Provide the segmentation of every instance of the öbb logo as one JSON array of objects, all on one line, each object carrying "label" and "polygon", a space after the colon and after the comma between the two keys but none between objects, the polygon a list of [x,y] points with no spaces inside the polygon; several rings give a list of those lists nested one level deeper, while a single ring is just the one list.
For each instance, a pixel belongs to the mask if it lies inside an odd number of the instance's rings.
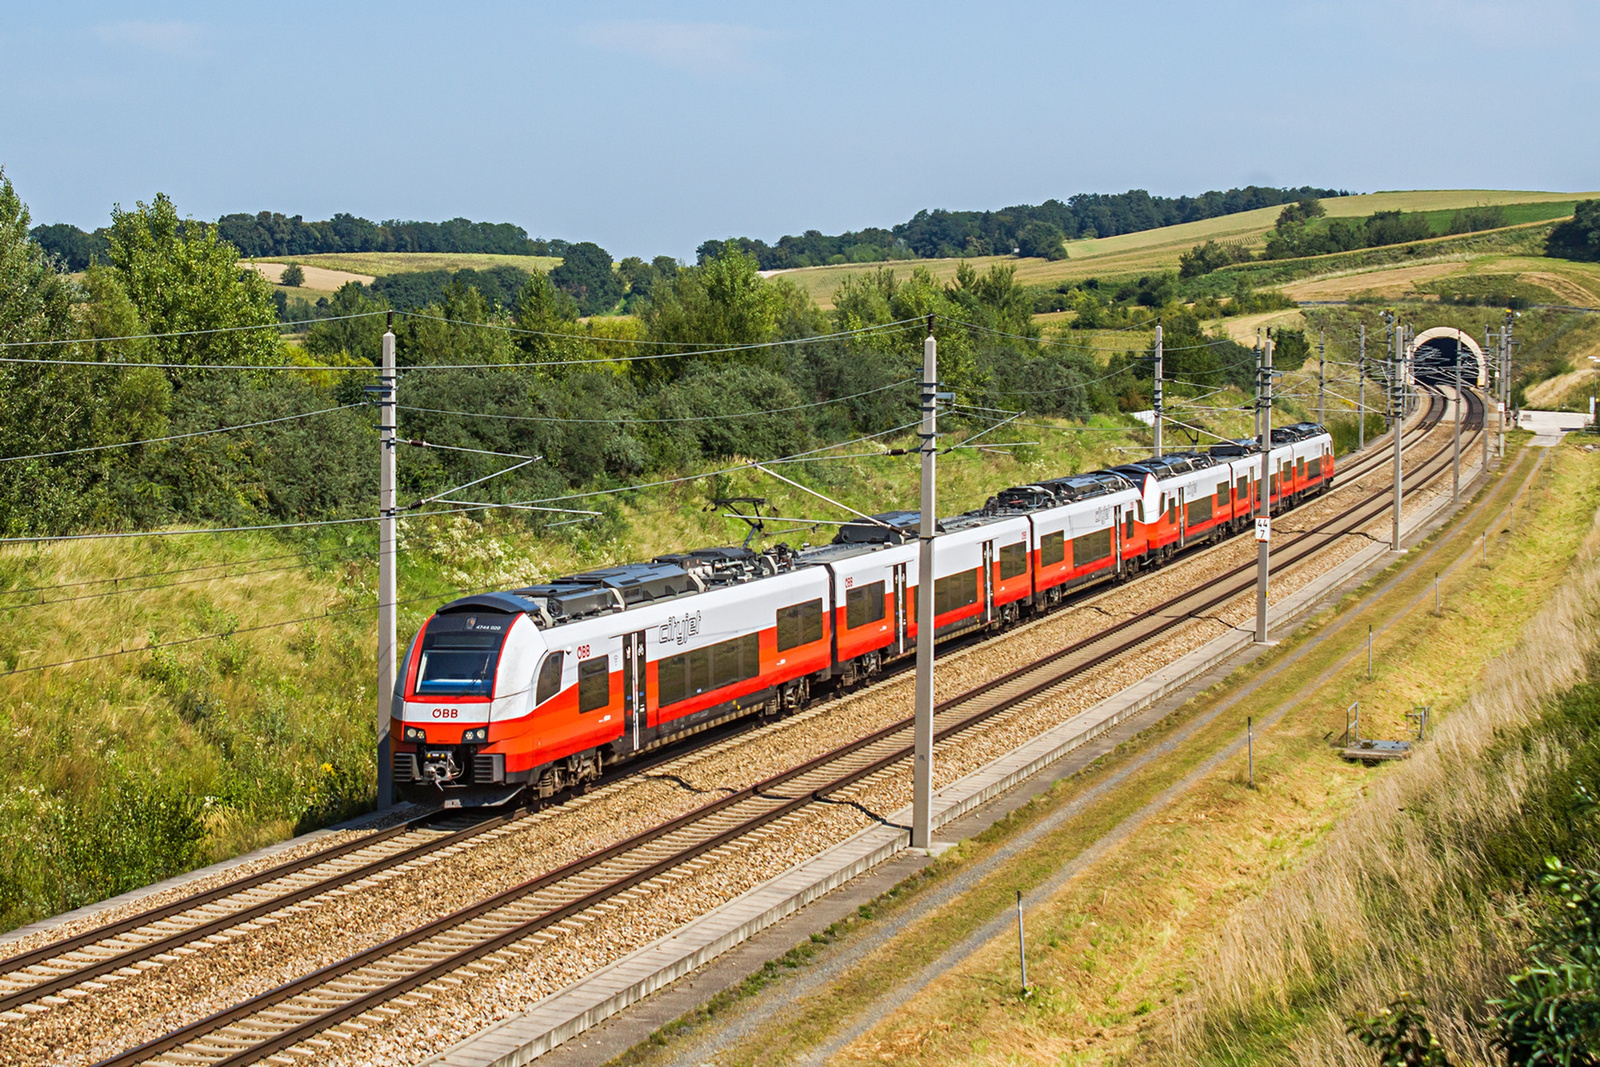
[{"label": "\u00f6bb logo", "polygon": [[455,708],[434,708],[431,713],[433,718],[438,719],[455,719],[459,717],[459,709]]}]

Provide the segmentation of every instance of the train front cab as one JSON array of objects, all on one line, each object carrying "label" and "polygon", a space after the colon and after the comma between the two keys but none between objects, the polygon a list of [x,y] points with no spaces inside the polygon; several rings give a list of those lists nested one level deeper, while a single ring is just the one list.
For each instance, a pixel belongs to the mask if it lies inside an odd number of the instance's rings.
[{"label": "train front cab", "polygon": [[505,799],[521,788],[508,761],[507,742],[524,733],[535,695],[519,679],[531,677],[544,657],[545,647],[540,631],[523,609],[533,606],[507,593],[466,598],[446,606],[429,619],[413,641],[399,673],[391,711],[392,763],[395,783],[403,795],[419,799],[438,798],[459,806],[468,795],[476,803]]}]

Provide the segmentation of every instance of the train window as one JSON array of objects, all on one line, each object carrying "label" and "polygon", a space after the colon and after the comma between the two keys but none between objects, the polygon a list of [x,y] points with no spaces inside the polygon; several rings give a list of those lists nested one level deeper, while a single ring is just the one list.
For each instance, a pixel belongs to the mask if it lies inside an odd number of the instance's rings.
[{"label": "train window", "polygon": [[1131,510],[1125,515],[1125,523],[1124,536],[1125,540],[1133,538],[1134,532],[1134,517]]},{"label": "train window", "polygon": [[1108,528],[1073,538],[1073,564],[1075,568],[1095,561],[1102,560],[1111,555],[1111,530]]},{"label": "train window", "polygon": [[959,572],[946,577],[937,579],[935,585],[935,615],[942,614],[975,604],[977,600],[978,578],[978,569]]},{"label": "train window", "polygon": [[1238,478],[1235,489],[1237,499],[1242,501],[1248,498],[1248,490],[1249,480],[1248,475]]},{"label": "train window", "polygon": [[852,629],[882,620],[885,616],[885,583],[881,581],[850,589],[846,594],[846,625]]},{"label": "train window", "polygon": [[1320,458],[1311,460],[1306,467],[1308,477],[1313,480],[1321,478],[1322,472],[1322,460]]},{"label": "train window", "polygon": [[1002,546],[999,553],[1000,576],[1001,580],[1006,580],[1026,574],[1028,567],[1028,558],[1027,545],[1025,541],[1020,541],[1014,544]]},{"label": "train window", "polygon": [[659,703],[663,706],[685,700],[710,690],[758,677],[760,671],[758,634],[744,636],[659,660],[657,671]]},{"label": "train window", "polygon": [[592,711],[607,707],[611,702],[611,675],[609,667],[609,655],[602,654],[579,664],[578,674],[579,706],[580,713]]},{"label": "train window", "polygon": [[541,666],[537,681],[536,696],[536,703],[542,703],[560,694],[564,653],[559,650],[547,654]]},{"label": "train window", "polygon": [[473,695],[486,696],[491,694],[504,632],[430,632],[424,636],[415,691],[421,696],[444,695]]},{"label": "train window", "polygon": [[1065,558],[1065,549],[1064,532],[1055,532],[1044,536],[1040,540],[1040,560],[1041,566],[1051,566],[1063,562]]},{"label": "train window", "polygon": [[1187,521],[1189,526],[1194,526],[1211,520],[1213,516],[1212,501],[1211,497],[1206,496],[1191,502],[1187,505]]},{"label": "train window", "polygon": [[777,650],[781,652],[801,645],[821,641],[823,634],[823,601],[819,598],[813,600],[779,609],[777,613]]},{"label": "train window", "polygon": [[1229,499],[1229,486],[1227,482],[1221,482],[1216,486],[1215,493],[1215,502],[1217,507],[1222,508],[1228,507]]}]

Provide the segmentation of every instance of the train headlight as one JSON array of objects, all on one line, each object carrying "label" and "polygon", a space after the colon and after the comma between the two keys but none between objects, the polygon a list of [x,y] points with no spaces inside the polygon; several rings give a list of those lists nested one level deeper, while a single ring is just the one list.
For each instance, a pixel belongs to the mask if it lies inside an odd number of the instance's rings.
[{"label": "train headlight", "polygon": [[486,742],[488,730],[486,727],[465,730],[463,737],[463,743]]},{"label": "train headlight", "polygon": [[426,732],[422,727],[406,726],[404,732],[404,739],[409,742],[426,742]]}]

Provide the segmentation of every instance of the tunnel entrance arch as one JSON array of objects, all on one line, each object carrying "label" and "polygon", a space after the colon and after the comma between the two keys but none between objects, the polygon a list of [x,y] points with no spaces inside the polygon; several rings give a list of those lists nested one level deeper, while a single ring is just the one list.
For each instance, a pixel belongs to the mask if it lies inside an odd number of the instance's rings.
[{"label": "tunnel entrance arch", "polygon": [[1487,385],[1487,363],[1482,349],[1469,334],[1454,327],[1434,327],[1417,334],[1412,347],[1415,376],[1418,380],[1440,384],[1453,383],[1456,362],[1461,362],[1461,376],[1463,383],[1483,387]]}]

